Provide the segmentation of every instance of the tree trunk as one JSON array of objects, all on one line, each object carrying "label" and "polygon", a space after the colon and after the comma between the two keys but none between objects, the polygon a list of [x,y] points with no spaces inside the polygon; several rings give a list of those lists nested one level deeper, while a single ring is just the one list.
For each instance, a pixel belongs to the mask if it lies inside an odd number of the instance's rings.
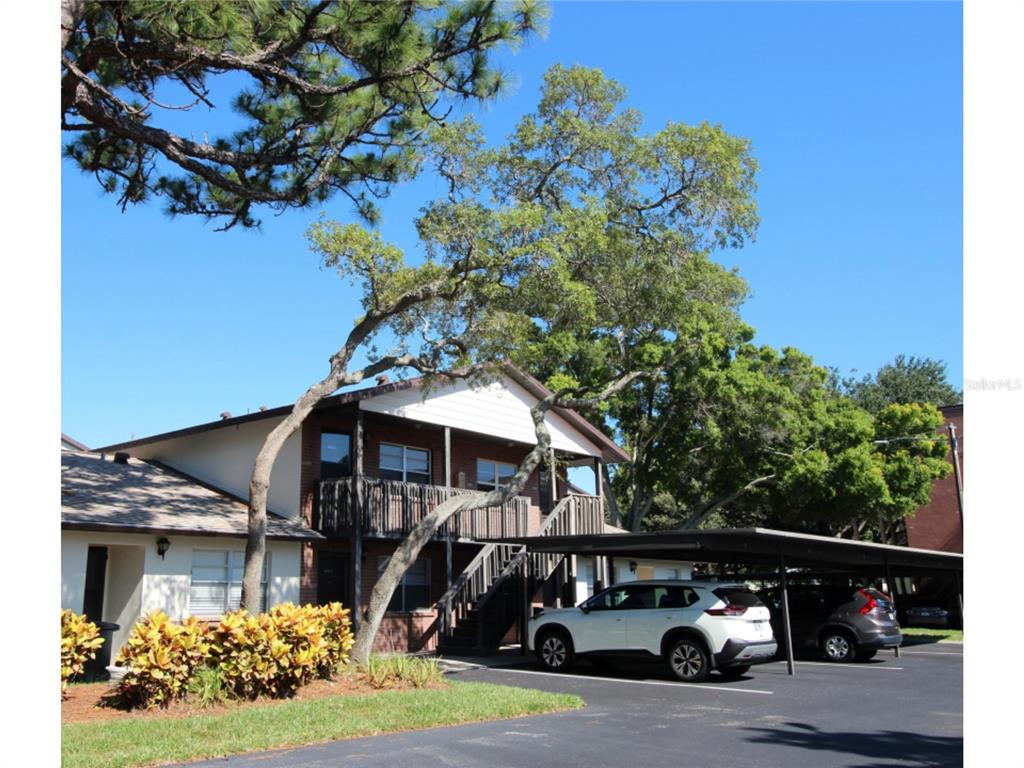
[{"label": "tree trunk", "polygon": [[602,462],[601,465],[601,470],[603,478],[603,490],[607,501],[610,514],[610,520],[611,524],[617,527],[621,527],[621,515],[611,482],[608,465]]},{"label": "tree trunk", "polygon": [[331,374],[320,382],[312,386],[297,400],[288,416],[270,432],[259,452],[254,463],[249,489],[248,528],[241,599],[241,605],[251,613],[259,613],[261,609],[260,586],[265,554],[265,541],[267,518],[267,502],[272,470],[276,459],[288,438],[301,428],[303,422],[319,401],[333,393],[340,385],[342,376],[333,365]]},{"label": "tree trunk", "polygon": [[852,527],[851,535],[851,539],[856,541],[860,541],[861,532],[865,524],[864,521],[855,521]]},{"label": "tree trunk", "polygon": [[450,497],[418,522],[389,559],[387,566],[374,585],[367,612],[362,620],[350,654],[352,660],[364,664],[368,661],[376,635],[391,599],[406,572],[416,560],[423,547],[428,543],[436,530],[455,514],[485,506],[472,495]]},{"label": "tree trunk", "polygon": [[639,532],[642,521],[650,510],[653,505],[654,497],[653,493],[642,491],[638,491],[634,497],[634,503],[632,504],[628,524],[629,531],[634,533]]}]

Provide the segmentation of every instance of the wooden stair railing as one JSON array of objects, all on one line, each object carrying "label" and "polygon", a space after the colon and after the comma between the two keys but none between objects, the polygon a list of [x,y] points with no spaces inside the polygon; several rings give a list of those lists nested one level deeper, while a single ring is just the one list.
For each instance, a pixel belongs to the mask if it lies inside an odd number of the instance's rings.
[{"label": "wooden stair railing", "polygon": [[[476,613],[474,646],[477,652],[486,653],[493,651],[521,614],[524,597],[521,590],[528,589],[530,596],[553,575],[564,559],[564,555],[555,553],[528,553],[525,547],[508,544],[488,544],[480,551],[438,603],[441,631],[441,645],[452,641],[454,626],[470,617],[471,612]],[[542,523],[537,536],[559,536],[602,532],[604,523],[603,508],[599,498],[572,494],[562,499]],[[529,558],[530,582],[525,577],[524,570]]]},{"label": "wooden stair railing", "polygon": [[440,638],[450,640],[455,626],[460,622],[468,618],[471,611],[481,606],[484,598],[492,593],[495,583],[502,578],[506,578],[506,565],[526,550],[523,546],[504,543],[491,543],[484,546],[462,572],[452,585],[436,603],[440,625]]}]

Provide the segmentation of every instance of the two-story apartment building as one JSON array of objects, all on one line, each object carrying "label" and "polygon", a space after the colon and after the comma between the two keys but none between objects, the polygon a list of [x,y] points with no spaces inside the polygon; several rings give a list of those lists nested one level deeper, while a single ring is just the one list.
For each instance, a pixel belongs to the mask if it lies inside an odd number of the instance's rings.
[{"label": "two-story apartment building", "polygon": [[[375,581],[396,546],[421,516],[450,495],[501,486],[536,442],[529,409],[549,392],[533,378],[511,367],[497,382],[473,387],[464,382],[427,390],[418,378],[335,395],[321,403],[299,431],[286,442],[272,473],[268,510],[282,524],[298,524],[312,535],[288,544],[298,550],[297,599],[303,602],[341,601],[365,610]],[[608,581],[604,565],[551,556],[528,558],[523,549],[505,541],[516,536],[601,532],[605,521],[600,497],[568,492],[567,468],[592,467],[600,494],[601,464],[625,462],[629,457],[588,420],[568,409],[554,408],[546,418],[552,438],[552,456],[529,480],[521,495],[500,507],[465,513],[441,528],[398,588],[376,641],[379,648],[398,650],[432,649],[440,644],[456,649],[492,647],[515,626],[524,599],[521,577],[529,566],[529,596],[571,601],[593,584],[577,585],[577,573],[586,572],[591,580]],[[164,468],[230,497],[246,498],[253,461],[267,434],[290,410],[284,406],[105,447],[104,453],[128,452],[132,461]],[[191,578],[196,583],[209,574],[211,549],[191,546]],[[195,612],[193,589],[169,611],[172,616]],[[235,568],[245,541],[238,537],[230,546]],[[237,604],[237,590],[229,583],[225,607]],[[100,534],[93,531],[93,546],[101,545]],[[166,533],[172,550],[176,536]],[[187,548],[178,546],[179,559]]]}]

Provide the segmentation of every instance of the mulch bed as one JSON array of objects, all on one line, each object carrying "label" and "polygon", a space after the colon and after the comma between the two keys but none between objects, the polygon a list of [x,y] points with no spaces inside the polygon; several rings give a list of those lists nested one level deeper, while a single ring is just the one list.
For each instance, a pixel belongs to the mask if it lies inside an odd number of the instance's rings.
[{"label": "mulch bed", "polygon": [[[110,682],[71,685],[67,689],[68,698],[61,703],[61,723],[119,720],[138,718],[167,718],[223,714],[238,708],[267,705],[283,700],[264,698],[253,701],[234,701],[205,707],[186,699],[171,703],[168,707],[149,710],[123,710],[100,705],[102,698],[114,690]],[[326,680],[316,680],[299,689],[292,700],[310,700],[329,696],[374,694],[386,689],[373,688],[364,678],[355,676]],[[411,683],[389,685],[386,690],[399,690],[412,688]],[[427,687],[445,687],[441,684]]]}]

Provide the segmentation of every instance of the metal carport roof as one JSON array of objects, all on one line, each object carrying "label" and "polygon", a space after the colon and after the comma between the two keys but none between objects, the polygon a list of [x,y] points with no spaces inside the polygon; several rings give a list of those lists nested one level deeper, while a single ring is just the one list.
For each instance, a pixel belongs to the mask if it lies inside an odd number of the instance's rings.
[{"label": "metal carport roof", "polygon": [[532,552],[631,557],[723,563],[778,564],[783,556],[788,567],[877,566],[903,570],[956,572],[963,570],[963,554],[911,548],[762,528],[745,528],[643,533],[601,534],[552,537],[524,537],[511,540],[524,545]]}]

